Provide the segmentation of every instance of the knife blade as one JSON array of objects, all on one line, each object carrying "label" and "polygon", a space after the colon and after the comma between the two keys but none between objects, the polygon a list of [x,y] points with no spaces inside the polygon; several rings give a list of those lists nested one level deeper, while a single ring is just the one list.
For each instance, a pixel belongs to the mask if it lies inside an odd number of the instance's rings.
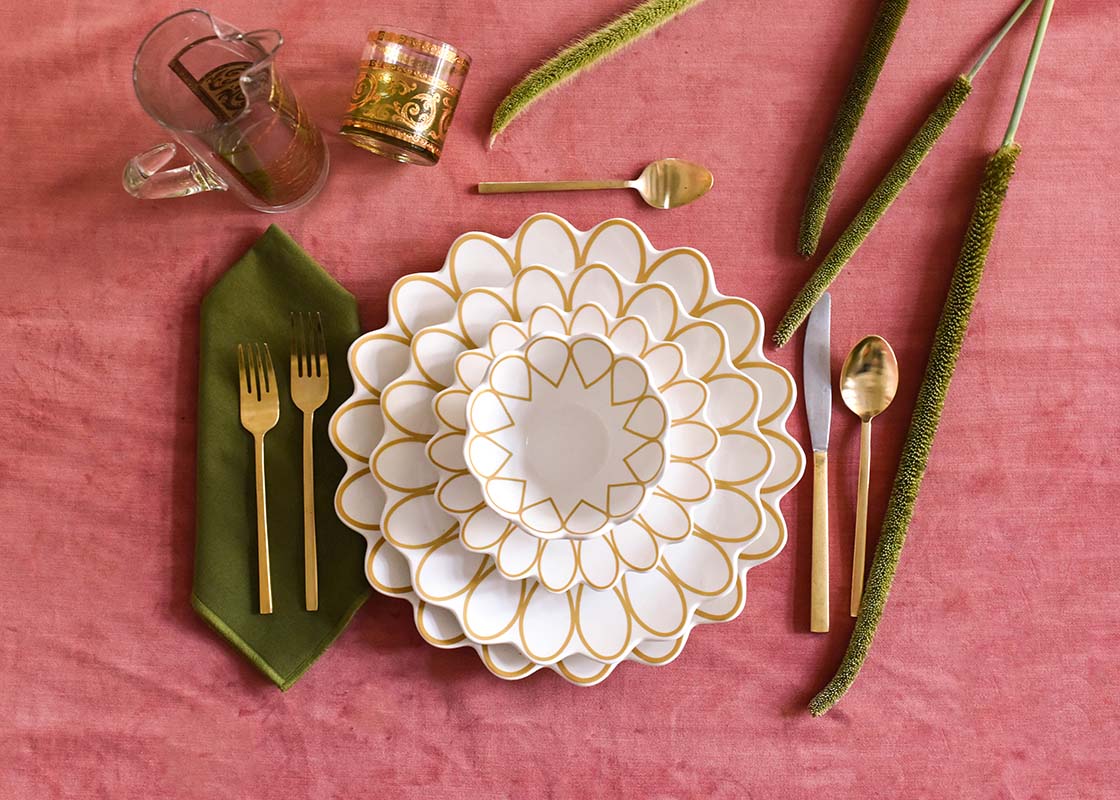
[{"label": "knife blade", "polygon": [[824,452],[828,449],[832,404],[832,392],[830,358],[830,295],[826,292],[814,306],[807,320],[803,360],[803,376],[806,411],[809,425],[811,442],[814,452]]}]

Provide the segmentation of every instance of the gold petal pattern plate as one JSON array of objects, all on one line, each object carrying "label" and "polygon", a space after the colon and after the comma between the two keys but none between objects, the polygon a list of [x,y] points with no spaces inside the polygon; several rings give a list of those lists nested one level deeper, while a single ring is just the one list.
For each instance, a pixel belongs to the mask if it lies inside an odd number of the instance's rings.
[{"label": "gold petal pattern plate", "polygon": [[689,374],[687,355],[680,345],[655,338],[642,318],[633,316],[611,321],[598,303],[586,303],[567,313],[550,304],[535,308],[527,322],[501,322],[491,330],[487,346],[462,353],[456,358],[454,383],[435,397],[437,431],[428,444],[428,455],[439,475],[435,496],[438,503],[460,522],[460,539],[466,548],[490,554],[502,574],[511,579],[536,578],[548,591],[561,592],[580,582],[599,590],[613,587],[627,571],[646,572],[659,565],[664,544],[684,538],[691,530],[691,507],[709,497],[682,498],[672,494],[670,486],[658,486],[650,503],[634,521],[616,527],[601,539],[571,542],[560,540],[543,542],[529,567],[516,558],[520,548],[534,545],[530,539],[506,548],[507,539],[522,539],[531,536],[488,510],[475,482],[470,477],[463,456],[467,423],[464,400],[482,381],[495,358],[543,333],[595,333],[611,341],[618,349],[642,359],[670,408],[671,454],[675,463],[688,463],[712,480],[706,466],[719,441],[719,434],[709,423],[706,412],[709,393],[706,385]]},{"label": "gold petal pattern plate", "polygon": [[[562,275],[538,265],[525,268],[503,289],[476,288],[463,293],[449,322],[424,328],[413,337],[411,362],[403,375],[386,388],[381,401],[386,429],[370,463],[387,496],[381,535],[408,560],[413,590],[422,600],[452,613],[470,640],[491,645],[510,644],[534,662],[549,664],[578,654],[605,662],[623,659],[642,639],[679,637],[703,602],[735,590],[737,556],[763,532],[764,518],[759,497],[771,460],[756,422],[760,399],[757,385],[729,363],[727,336],[719,325],[688,316],[669,285],[657,282],[641,285],[625,281],[606,265],[592,264]],[[688,461],[674,462],[665,480],[675,496],[701,501],[678,542],[666,546],[661,565],[649,572],[624,574],[616,589],[594,592],[581,586],[555,598],[530,579],[512,581],[496,570],[493,559],[464,547],[463,540],[473,536],[468,525],[461,538],[456,521],[442,510],[435,496],[433,463],[417,452],[419,444],[434,435],[440,410],[425,406],[449,383],[464,342],[485,341],[499,324],[527,319],[539,307],[552,304],[567,311],[584,302],[598,302],[612,321],[638,309],[656,335],[686,348],[715,396],[708,409],[722,440],[732,444],[712,459],[711,480]],[[528,563],[540,554],[539,541],[532,537],[518,555]],[[520,540],[506,539],[505,548]]]},{"label": "gold petal pattern plate", "polygon": [[[514,680],[542,668],[508,645],[482,645],[468,640],[452,614],[423,602],[412,590],[407,561],[381,537],[380,522],[385,497],[370,473],[369,458],[384,429],[380,406],[384,387],[403,373],[408,363],[413,333],[452,314],[457,300],[468,288],[505,285],[527,265],[544,264],[566,273],[594,260],[609,263],[626,278],[640,283],[659,279],[673,286],[691,314],[720,324],[727,331],[732,362],[760,385],[759,424],[772,464],[760,494],[765,518],[763,532],[739,555],[739,579],[733,592],[704,602],[695,617],[698,623],[727,621],[741,613],[745,602],[746,570],[775,556],[785,544],[786,529],[778,504],[804,472],[804,456],[783,426],[795,403],[795,388],[790,373],[765,359],[762,353],[763,322],[756,308],[744,299],[721,296],[715,289],[711,268],[704,256],[690,247],[657,251],[637,226],[627,220],[612,219],[581,232],[559,217],[548,213],[531,216],[508,239],[477,232],[457,238],[442,269],[438,273],[409,275],[397,282],[390,295],[389,320],[383,328],[360,337],[350,348],[349,364],[356,388],[351,398],[332,416],[331,439],[347,464],[347,473],[336,494],[336,509],[342,519],[367,539],[366,574],[374,588],[409,600],[414,606],[417,626],[424,638],[437,647],[473,646],[493,673]],[[587,686],[603,680],[616,665],[574,655],[549,666],[573,682]],[[690,628],[674,639],[642,642],[628,658],[654,665],[669,663],[681,651]]]}]

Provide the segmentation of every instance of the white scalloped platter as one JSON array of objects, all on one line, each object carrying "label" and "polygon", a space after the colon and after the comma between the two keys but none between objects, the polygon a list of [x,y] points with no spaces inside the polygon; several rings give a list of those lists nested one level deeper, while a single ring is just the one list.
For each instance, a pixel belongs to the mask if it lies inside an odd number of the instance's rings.
[{"label": "white scalloped platter", "polygon": [[[760,398],[757,385],[729,363],[727,339],[721,326],[686,315],[671,287],[661,283],[633,284],[602,264],[592,264],[562,275],[540,266],[525,267],[504,289],[475,288],[464,293],[449,321],[422,329],[412,340],[410,364],[402,376],[387,386],[381,399],[385,431],[370,460],[374,475],[386,495],[381,534],[408,562],[413,590],[422,600],[453,613],[469,639],[481,644],[511,644],[533,661],[547,665],[577,654],[607,662],[624,658],[641,640],[678,637],[703,603],[735,590],[737,556],[763,533],[764,518],[759,496],[771,462],[770,453],[755,421]],[[493,560],[463,546],[463,539],[474,537],[468,525],[461,538],[455,520],[439,507],[433,484],[436,474],[421,445],[435,433],[440,410],[430,408],[435,395],[452,381],[456,359],[470,341],[485,340],[499,323],[524,320],[544,305],[554,305],[567,311],[586,302],[598,303],[612,320],[639,311],[656,336],[685,346],[717,399],[708,405],[724,446],[711,461],[711,479],[690,462],[674,462],[666,477],[673,495],[702,502],[694,509],[691,531],[686,522],[678,542],[668,545],[656,570],[623,577],[616,589],[596,593],[577,586],[564,597],[551,597],[532,580],[512,581],[496,570]],[[526,564],[540,552],[531,536],[519,552]]]},{"label": "white scalloped platter", "polygon": [[[732,591],[701,603],[694,618],[700,623],[730,620],[744,609],[746,570],[775,556],[785,543],[785,526],[778,503],[803,474],[804,456],[783,427],[796,399],[791,375],[762,356],[763,323],[756,308],[743,299],[724,297],[715,291],[710,265],[699,252],[686,247],[662,251],[653,248],[637,226],[625,220],[609,220],[588,231],[579,231],[555,214],[537,214],[527,219],[509,239],[473,232],[457,239],[439,273],[410,275],[397,282],[390,296],[389,322],[383,329],[361,336],[350,348],[349,363],[356,391],[332,418],[331,439],[346,461],[347,473],[336,495],[336,510],[344,521],[367,538],[366,574],[378,590],[413,602],[418,629],[427,640],[438,647],[474,646],[491,672],[505,678],[519,678],[538,670],[546,659],[533,661],[509,644],[482,644],[468,639],[454,614],[425,602],[413,590],[408,561],[381,536],[380,524],[386,497],[371,475],[369,458],[383,434],[382,391],[407,368],[414,333],[450,317],[463,293],[475,287],[503,287],[527,266],[541,263],[564,274],[593,261],[608,263],[627,279],[639,283],[661,280],[673,287],[690,315],[719,324],[727,332],[729,359],[759,386],[758,423],[772,461],[761,490],[762,530],[738,556],[738,578]],[[569,680],[586,686],[603,680],[615,666],[611,661],[577,653],[547,664]],[[649,664],[668,664],[680,651],[690,629],[687,625],[674,636],[642,641],[626,657]],[[481,343],[471,339],[463,345],[477,348]]]}]

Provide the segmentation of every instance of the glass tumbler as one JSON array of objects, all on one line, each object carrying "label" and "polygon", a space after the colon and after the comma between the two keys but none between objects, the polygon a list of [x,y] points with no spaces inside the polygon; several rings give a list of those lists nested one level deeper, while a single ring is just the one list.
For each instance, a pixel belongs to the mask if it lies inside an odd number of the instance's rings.
[{"label": "glass tumbler", "polygon": [[470,64],[469,56],[451,45],[424,35],[400,29],[383,28],[371,31],[368,35],[355,88],[339,132],[354,144],[379,155],[409,164],[432,165],[438,162]]}]

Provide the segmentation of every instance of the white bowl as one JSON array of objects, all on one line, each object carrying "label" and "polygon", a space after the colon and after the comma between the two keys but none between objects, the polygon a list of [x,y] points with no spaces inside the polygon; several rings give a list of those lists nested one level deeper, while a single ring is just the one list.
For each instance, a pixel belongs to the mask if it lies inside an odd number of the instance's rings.
[{"label": "white bowl", "polygon": [[[567,312],[549,304],[536,308],[527,320],[501,322],[492,329],[485,346],[459,354],[455,359],[454,380],[432,402],[438,428],[427,446],[428,458],[437,471],[436,503],[459,522],[460,542],[469,550],[491,555],[499,572],[509,580],[535,579],[550,592],[564,592],[579,582],[599,590],[613,587],[629,572],[647,572],[658,567],[664,548],[690,535],[692,509],[709,497],[714,486],[708,466],[721,438],[706,416],[710,393],[707,384],[692,377],[687,364],[690,359],[683,345],[655,338],[642,318],[629,316],[612,320],[602,306],[591,301]],[[478,481],[468,470],[463,454],[467,428],[466,402],[471,392],[481,385],[493,361],[542,333],[565,335],[594,332],[610,340],[618,351],[641,359],[670,410],[669,465],[640,514],[600,537],[542,540],[511,524],[487,506]],[[689,346],[694,364],[704,364],[694,339]]]},{"label": "white bowl", "polygon": [[543,333],[495,360],[468,402],[464,456],[468,469],[478,479],[489,507],[527,532],[541,538],[581,538],[600,534],[638,514],[668,464],[669,410],[641,360],[617,353],[607,339],[590,333],[571,337]]}]

